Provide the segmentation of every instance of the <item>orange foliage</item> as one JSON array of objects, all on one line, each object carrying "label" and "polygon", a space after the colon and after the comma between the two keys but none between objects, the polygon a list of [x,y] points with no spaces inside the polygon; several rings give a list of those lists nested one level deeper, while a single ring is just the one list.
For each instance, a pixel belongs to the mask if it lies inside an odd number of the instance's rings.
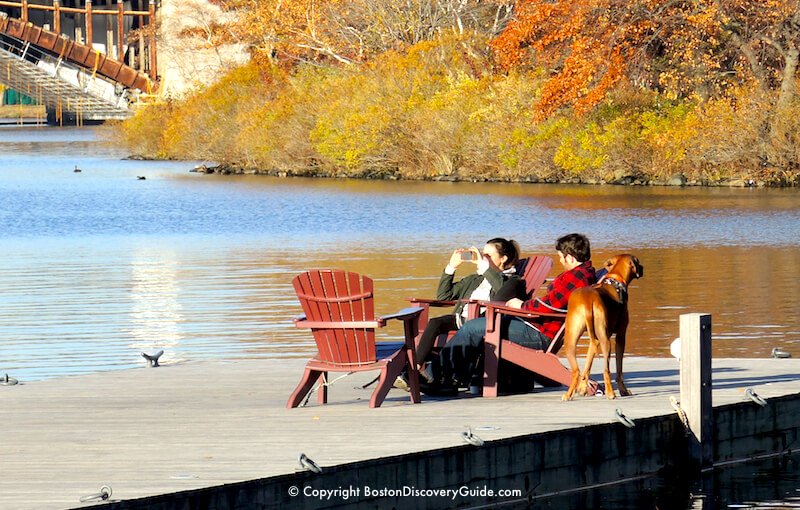
[{"label": "orange foliage", "polygon": [[769,88],[793,89],[797,66],[797,51],[800,47],[800,14],[797,0],[700,0],[693,2],[675,2],[670,0],[523,0],[517,3],[516,19],[491,43],[500,63],[506,69],[532,62],[552,71],[537,106],[538,118],[546,117],[562,106],[572,105],[578,114],[585,113],[599,103],[613,87],[623,80],[680,97],[695,96],[705,99],[719,96],[727,87],[755,78]]},{"label": "orange foliage", "polygon": [[559,107],[571,104],[578,113],[585,113],[597,104],[625,75],[625,68],[631,58],[638,34],[643,32],[646,20],[630,20],[630,13],[625,4],[606,0],[526,0],[517,4],[517,17],[492,44],[501,65],[507,68],[525,63],[529,55],[528,49],[532,50],[537,64],[553,70],[551,78],[543,88],[542,96],[537,105],[537,117],[541,119],[551,114]]}]

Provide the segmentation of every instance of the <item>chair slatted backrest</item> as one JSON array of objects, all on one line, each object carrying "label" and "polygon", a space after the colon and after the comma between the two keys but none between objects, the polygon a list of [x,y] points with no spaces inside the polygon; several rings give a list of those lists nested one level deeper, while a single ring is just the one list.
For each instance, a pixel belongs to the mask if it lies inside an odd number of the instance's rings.
[{"label": "chair slatted backrest", "polygon": [[351,327],[335,323],[366,322],[375,321],[373,295],[373,281],[369,277],[340,270],[310,270],[293,278],[293,285],[307,320],[311,322],[331,322],[331,328],[313,328],[312,332],[318,348],[318,357],[322,361],[345,365],[356,365],[376,362],[375,327]]},{"label": "chair slatted backrest", "polygon": [[547,256],[543,256],[539,255],[530,257],[522,260],[527,261],[521,271],[519,269],[517,274],[521,274],[526,283],[526,290],[527,298],[531,299],[546,279],[552,268],[553,262],[551,258]]}]

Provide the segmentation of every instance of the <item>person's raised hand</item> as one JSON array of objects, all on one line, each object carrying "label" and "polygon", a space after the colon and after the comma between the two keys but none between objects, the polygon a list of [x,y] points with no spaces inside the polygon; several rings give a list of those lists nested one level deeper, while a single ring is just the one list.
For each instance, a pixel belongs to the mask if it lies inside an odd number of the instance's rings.
[{"label": "person's raised hand", "polygon": [[461,253],[466,250],[459,248],[454,251],[450,258],[448,265],[453,268],[457,268],[463,261]]}]

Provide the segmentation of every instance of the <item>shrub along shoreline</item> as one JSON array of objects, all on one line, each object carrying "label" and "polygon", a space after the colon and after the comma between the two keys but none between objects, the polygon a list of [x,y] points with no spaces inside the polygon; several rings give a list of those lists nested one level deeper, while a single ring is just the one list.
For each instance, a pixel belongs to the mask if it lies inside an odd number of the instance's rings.
[{"label": "shrub along shoreline", "polygon": [[137,157],[149,159],[191,159],[217,162],[211,172],[288,176],[446,181],[666,185],[751,186],[800,186],[800,104],[794,103],[776,111],[777,93],[763,91],[753,83],[730,89],[722,98],[673,97],[668,94],[623,83],[585,116],[565,107],[544,120],[536,119],[533,111],[544,84],[543,71],[534,68],[496,74],[484,39],[452,36],[421,42],[401,52],[390,51],[364,64],[343,68],[305,65],[287,70],[266,64],[251,63],[231,71],[218,82],[186,98],[139,109],[135,117],[115,126],[114,139]]}]

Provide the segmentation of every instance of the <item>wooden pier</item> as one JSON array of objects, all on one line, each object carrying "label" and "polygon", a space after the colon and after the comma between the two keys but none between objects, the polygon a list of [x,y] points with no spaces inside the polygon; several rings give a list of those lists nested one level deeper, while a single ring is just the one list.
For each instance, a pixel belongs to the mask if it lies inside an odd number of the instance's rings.
[{"label": "wooden pier", "polygon": [[[678,361],[672,358],[626,358],[626,381],[634,396],[609,401],[603,397],[576,398],[575,402],[561,402],[562,389],[541,389],[532,393],[492,399],[466,396],[450,399],[423,398],[422,404],[411,405],[405,392],[393,389],[380,409],[368,409],[370,390],[359,387],[371,379],[370,374],[355,374],[337,381],[329,390],[329,405],[318,406],[313,395],[306,407],[285,409],[286,400],[300,377],[304,359],[262,359],[174,364],[93,374],[0,387],[1,430],[0,439],[0,508],[17,510],[81,508],[99,501],[79,502],[79,498],[96,493],[105,485],[113,489],[111,501],[129,500],[299,472],[298,454],[305,453],[325,470],[343,464],[455,447],[468,448],[461,435],[468,427],[488,444],[509,438],[617,422],[614,411],[618,408],[633,421],[674,414],[669,397],[680,398]],[[738,403],[759,408],[747,398],[747,387],[766,400],[800,393],[800,359],[717,359],[713,361],[713,403],[715,407]]]}]

